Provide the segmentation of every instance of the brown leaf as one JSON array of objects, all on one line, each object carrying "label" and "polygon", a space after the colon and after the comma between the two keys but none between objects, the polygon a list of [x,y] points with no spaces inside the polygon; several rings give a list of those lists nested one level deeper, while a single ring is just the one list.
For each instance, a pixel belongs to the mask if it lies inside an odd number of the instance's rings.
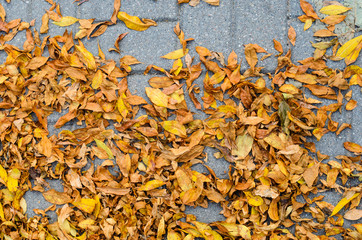
[{"label": "brown leaf", "polygon": [[303,177],[308,187],[311,188],[313,186],[314,182],[317,178],[319,174],[319,164],[316,164],[312,166],[307,168],[304,172],[303,175]]},{"label": "brown leaf", "polygon": [[54,204],[60,205],[72,202],[72,198],[67,194],[63,192],[59,192],[53,189],[50,190],[42,193],[42,194],[45,199],[46,200],[51,203]]},{"label": "brown leaf", "polygon": [[353,221],[358,220],[362,218],[362,210],[358,209],[352,209],[345,213],[343,217],[348,220],[349,220]]},{"label": "brown leaf", "polygon": [[117,20],[117,15],[121,6],[121,0],[114,0],[114,8],[111,18],[111,22],[115,24]]}]

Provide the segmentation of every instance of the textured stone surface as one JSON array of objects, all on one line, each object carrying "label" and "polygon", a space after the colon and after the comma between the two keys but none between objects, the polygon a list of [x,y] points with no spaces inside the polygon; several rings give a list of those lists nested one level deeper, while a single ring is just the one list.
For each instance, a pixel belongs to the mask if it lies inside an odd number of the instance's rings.
[{"label": "textured stone surface", "polygon": [[[178,7],[175,1],[165,0],[160,0],[156,1],[152,0],[121,0],[121,6],[120,11],[126,12],[130,15],[134,16],[138,16],[140,18],[148,18],[156,20],[164,21],[168,21],[177,20],[178,14]],[[90,18],[95,18],[98,20],[109,20],[112,15],[113,11],[113,1],[103,1],[95,6],[95,4],[86,3],[79,5],[79,17],[87,19]]]},{"label": "textured stone surface", "polygon": [[[273,1],[255,0],[257,1],[235,1],[233,8],[235,19],[235,25],[232,30],[232,47],[238,55],[241,54],[243,55],[244,49],[243,45],[251,43],[256,43],[265,49],[265,50],[274,55],[278,53],[274,48],[273,38],[274,39],[278,40],[282,45],[285,52],[288,52],[287,41],[287,0]],[[266,71],[275,69],[277,65],[277,61],[275,57],[269,57],[257,65],[265,67]],[[243,60],[245,64],[247,62]]]}]

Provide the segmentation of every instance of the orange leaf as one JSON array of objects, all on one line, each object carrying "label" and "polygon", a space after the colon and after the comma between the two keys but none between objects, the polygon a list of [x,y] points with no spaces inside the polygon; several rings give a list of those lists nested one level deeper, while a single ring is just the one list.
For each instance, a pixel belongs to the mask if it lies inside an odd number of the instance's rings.
[{"label": "orange leaf", "polygon": [[319,19],[319,18],[315,11],[314,10],[312,5],[306,1],[304,0],[300,0],[300,5],[303,11],[306,15],[315,19]]},{"label": "orange leaf", "polygon": [[357,154],[362,154],[362,146],[356,143],[350,142],[344,142],[344,147],[349,151],[353,152]]},{"label": "orange leaf", "polygon": [[296,41],[296,34],[295,30],[291,25],[288,31],[288,37],[293,46],[295,45]]}]

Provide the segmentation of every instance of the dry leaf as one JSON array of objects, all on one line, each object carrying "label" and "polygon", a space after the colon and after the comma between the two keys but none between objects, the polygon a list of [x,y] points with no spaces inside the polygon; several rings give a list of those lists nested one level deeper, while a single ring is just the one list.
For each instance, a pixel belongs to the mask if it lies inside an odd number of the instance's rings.
[{"label": "dry leaf", "polygon": [[130,29],[138,31],[143,31],[147,30],[150,26],[157,26],[157,24],[155,21],[148,19],[141,19],[144,21],[142,21],[136,16],[131,16],[129,15],[125,12],[118,12],[117,16],[118,18],[119,19],[124,22],[126,26]]},{"label": "dry leaf", "polygon": [[327,15],[337,15],[348,11],[352,9],[353,8],[348,8],[343,6],[337,5],[330,5],[326,6],[320,9],[320,12]]},{"label": "dry leaf", "polygon": [[291,26],[290,25],[288,32],[288,37],[293,46],[295,46],[296,38],[296,34],[295,29]]},{"label": "dry leaf", "polygon": [[65,27],[65,26],[69,26],[79,21],[78,19],[70,16],[65,16],[67,17],[61,17],[60,21],[55,21],[52,23],[58,26]]}]

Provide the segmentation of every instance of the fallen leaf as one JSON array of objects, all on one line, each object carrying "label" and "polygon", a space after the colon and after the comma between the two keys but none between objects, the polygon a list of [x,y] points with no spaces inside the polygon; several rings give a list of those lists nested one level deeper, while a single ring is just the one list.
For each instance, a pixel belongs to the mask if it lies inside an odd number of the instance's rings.
[{"label": "fallen leaf", "polygon": [[353,152],[357,154],[362,154],[362,146],[359,145],[359,144],[351,142],[344,142],[344,147],[349,151]]},{"label": "fallen leaf", "polygon": [[162,127],[167,131],[178,136],[183,137],[183,138],[187,136],[186,129],[184,125],[177,121],[172,121],[172,120],[170,121],[165,121],[161,123]]},{"label": "fallen leaf", "polygon": [[152,88],[148,87],[145,88],[147,95],[152,102],[154,104],[160,107],[167,107],[168,105],[168,99],[170,98],[159,89]]},{"label": "fallen leaf", "polygon": [[43,197],[49,202],[53,204],[61,205],[72,202],[72,198],[66,193],[62,192],[59,192],[53,189],[49,189],[51,190],[42,193]]},{"label": "fallen leaf", "polygon": [[327,15],[336,15],[347,12],[348,11],[352,9],[353,8],[350,8],[338,5],[329,5],[320,9],[320,12]]},{"label": "fallen leaf", "polygon": [[342,198],[334,208],[331,214],[331,216],[333,216],[339,212],[342,208],[355,198],[359,196],[361,194],[359,193],[354,193],[354,194],[348,197],[346,197]]},{"label": "fallen leaf", "polygon": [[248,156],[252,148],[252,147],[254,140],[252,137],[247,134],[243,134],[245,135],[241,135],[237,136],[236,141],[236,149],[233,149],[232,154],[237,156],[239,159],[243,159],[247,156]]},{"label": "fallen leaf", "polygon": [[362,210],[360,209],[353,209],[348,211],[344,214],[344,216],[343,217],[348,220],[349,220],[353,221],[358,220],[362,218]]},{"label": "fallen leaf", "polygon": [[319,19],[319,18],[315,11],[314,10],[312,5],[306,1],[304,0],[300,0],[300,5],[304,13],[308,16],[315,19]]},{"label": "fallen leaf", "polygon": [[181,58],[187,54],[188,53],[188,49],[187,48],[185,53],[183,50],[184,49],[179,49],[162,56],[162,58],[170,59],[174,59],[173,60]]},{"label": "fallen leaf", "polygon": [[339,57],[344,58],[351,54],[356,48],[358,45],[362,40],[362,35],[357,37],[356,37],[350,40],[341,46],[338,50],[336,56]]},{"label": "fallen leaf", "polygon": [[350,111],[357,107],[357,101],[352,99],[346,104],[346,107],[345,105],[346,110]]},{"label": "fallen leaf", "polygon": [[67,17],[61,17],[60,21],[53,21],[53,25],[54,24],[58,26],[65,27],[65,26],[69,26],[79,21],[79,19],[69,16],[65,16]]},{"label": "fallen leaf", "polygon": [[166,182],[164,182],[160,180],[153,180],[149,181],[144,184],[140,187],[139,188],[138,190],[141,191],[149,191],[160,187],[166,184],[164,183]]},{"label": "fallen leaf", "polygon": [[99,148],[100,148],[106,151],[107,154],[109,159],[114,159],[114,156],[110,148],[103,142],[95,138],[94,139],[94,140]]},{"label": "fallen leaf", "polygon": [[148,19],[141,19],[144,21],[142,21],[136,16],[131,16],[129,15],[125,12],[118,12],[117,16],[118,18],[119,19],[124,22],[126,26],[130,29],[138,31],[143,31],[147,30],[150,26],[157,26],[157,24],[155,21]]},{"label": "fallen leaf", "polygon": [[96,200],[92,199],[80,198],[82,199],[77,199],[72,202],[73,205],[83,211],[90,214],[91,213],[93,212],[96,206]]},{"label": "fallen leaf", "polygon": [[290,25],[288,32],[288,37],[293,46],[295,46],[296,40],[296,34],[295,29],[291,26]]}]

